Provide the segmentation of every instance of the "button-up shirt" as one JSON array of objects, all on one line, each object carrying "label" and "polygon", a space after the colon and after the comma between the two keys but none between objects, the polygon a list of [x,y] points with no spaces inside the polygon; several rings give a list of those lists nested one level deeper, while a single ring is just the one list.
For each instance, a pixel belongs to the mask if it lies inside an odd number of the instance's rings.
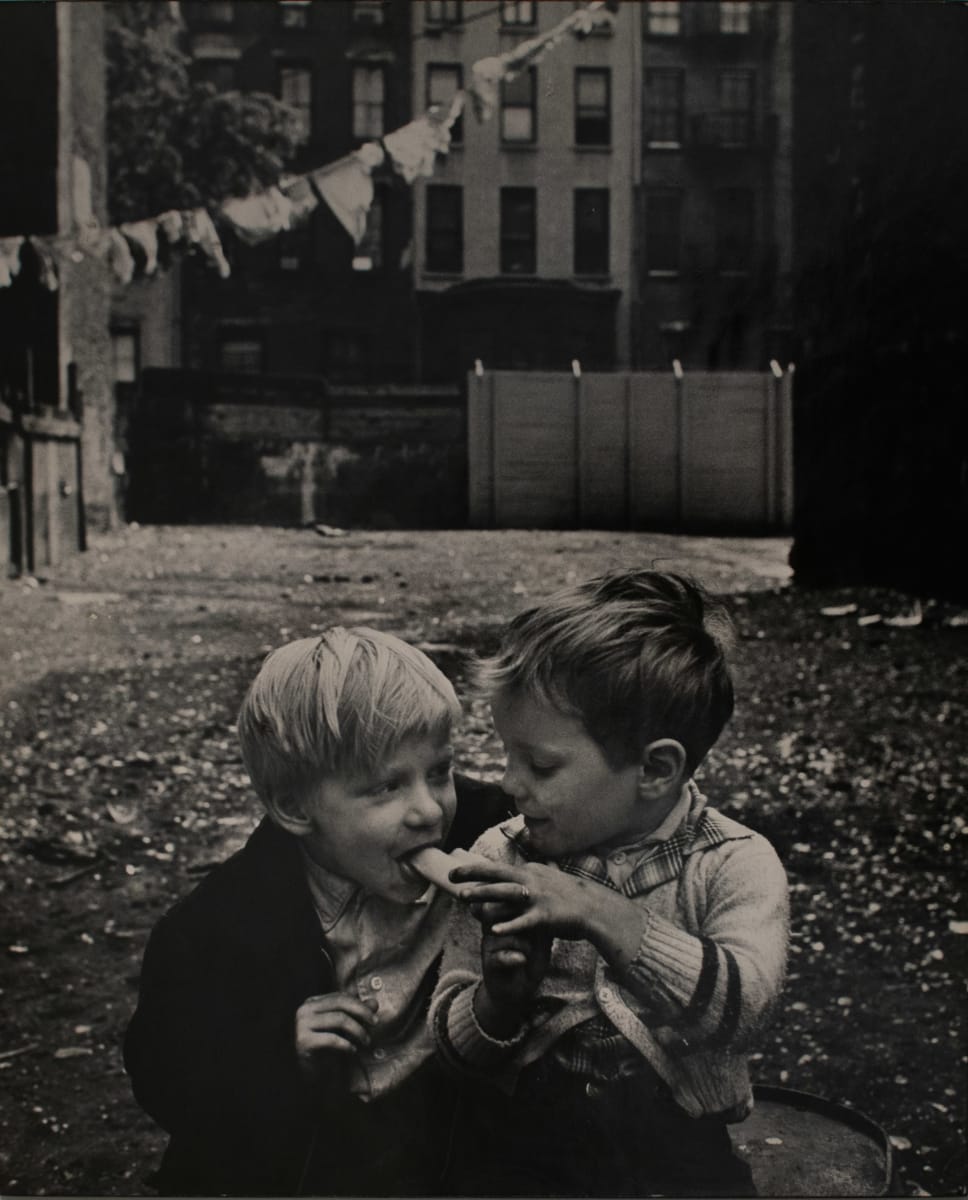
[{"label": "button-up shirt", "polygon": [[426,1005],[434,983],[452,898],[432,884],[420,898],[410,905],[396,903],[364,891],[356,884],[326,870],[304,853],[307,881],[323,934],[322,952],[331,960],[339,990],[376,1006],[376,1020],[370,1047],[356,1051],[351,1069],[350,1090],[364,1100],[371,1100],[394,1088],[417,1069],[434,1051],[426,1025]]}]

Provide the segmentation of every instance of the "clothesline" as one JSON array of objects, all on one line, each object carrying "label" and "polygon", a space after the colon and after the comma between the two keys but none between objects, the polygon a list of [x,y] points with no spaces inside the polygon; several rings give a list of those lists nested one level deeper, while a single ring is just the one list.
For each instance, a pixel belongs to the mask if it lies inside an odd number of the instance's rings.
[{"label": "clothesline", "polygon": [[171,249],[199,249],[224,279],[232,270],[223,250],[216,223],[223,224],[248,246],[258,244],[304,223],[321,201],[326,203],[357,245],[362,240],[374,195],[373,172],[387,161],[407,184],[433,175],[437,155],[449,153],[452,127],[468,104],[482,122],[491,116],[498,102],[500,85],[536,63],[567,36],[588,34],[598,25],[614,21],[614,5],[605,0],[595,0],[569,14],[549,30],[523,42],[504,54],[486,57],[472,64],[470,86],[455,93],[448,107],[434,105],[416,119],[336,161],[303,173],[283,177],[273,186],[208,207],[168,211],[111,227],[101,227],[89,212],[69,234],[0,236],[0,288],[9,286],[28,261],[42,286],[56,291],[62,260],[79,262],[90,256],[106,262],[120,284],[130,283],[138,271],[147,276],[155,275],[159,262],[160,236]]}]

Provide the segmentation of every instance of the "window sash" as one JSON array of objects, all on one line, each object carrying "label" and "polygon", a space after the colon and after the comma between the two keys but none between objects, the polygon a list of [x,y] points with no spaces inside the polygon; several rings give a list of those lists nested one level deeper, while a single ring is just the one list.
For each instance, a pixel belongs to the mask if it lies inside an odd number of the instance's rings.
[{"label": "window sash", "polygon": [[[463,69],[461,64],[432,63],[427,65],[426,82],[426,106],[439,105],[445,109],[449,107],[455,93],[463,87]],[[463,140],[463,118],[459,115],[450,130],[452,144],[460,144]]]},{"label": "window sash", "polygon": [[647,0],[647,32],[652,35],[667,36],[678,36],[681,31],[681,8],[679,0]]},{"label": "window sash", "polygon": [[647,143],[682,144],[683,115],[684,73],[680,69],[660,69],[647,70],[646,77],[647,101]]},{"label": "window sash", "polygon": [[500,198],[500,243],[501,273],[506,274],[534,274],[536,269],[536,193],[534,188],[502,188]]},{"label": "window sash", "polygon": [[295,111],[297,123],[297,138],[301,143],[310,140],[312,131],[312,72],[310,67],[299,64],[280,64],[278,74],[280,99]]},{"label": "window sash", "polygon": [[536,73],[533,66],[510,81],[501,82],[501,140],[507,142],[530,143],[536,141]]},{"label": "window sash", "polygon": [[384,112],[385,82],[383,69],[379,67],[358,66],[353,69],[352,83],[353,105],[352,128],[354,137],[362,139],[380,137],[384,134]]},{"label": "window sash", "polygon": [[501,7],[501,24],[507,26],[531,26],[535,24],[536,14],[535,10],[536,6],[534,0],[502,0]]},{"label": "window sash", "polygon": [[455,185],[428,185],[427,190],[425,264],[426,270],[450,273],[460,273],[463,269],[463,188]]},{"label": "window sash", "polygon": [[461,20],[462,10],[461,0],[424,0],[424,24],[429,25],[444,25],[459,24]]},{"label": "window sash", "polygon": [[575,275],[590,274],[607,274],[609,270],[609,189],[574,189],[574,271]]},{"label": "window sash", "polygon": [[577,68],[575,76],[575,142],[580,145],[609,145],[611,140],[610,103],[610,70],[597,68]]},{"label": "window sash", "polygon": [[752,9],[751,0],[720,0],[719,9],[719,30],[721,34],[749,34],[751,30],[751,23]]},{"label": "window sash", "polygon": [[719,134],[721,144],[747,146],[752,141],[754,98],[754,74],[752,70],[738,70],[721,73],[719,79]]}]

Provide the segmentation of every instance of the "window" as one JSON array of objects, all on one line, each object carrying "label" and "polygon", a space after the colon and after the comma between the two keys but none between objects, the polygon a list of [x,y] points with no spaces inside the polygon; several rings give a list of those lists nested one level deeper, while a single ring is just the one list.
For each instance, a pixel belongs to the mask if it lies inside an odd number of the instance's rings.
[{"label": "window", "polygon": [[534,188],[505,187],[500,189],[500,271],[505,274],[534,274],[536,270],[536,192]]},{"label": "window", "polygon": [[352,7],[352,19],[355,24],[363,25],[363,24],[376,26],[384,24],[384,9],[383,0],[354,0]]},{"label": "window", "polygon": [[111,340],[113,379],[114,383],[134,383],[138,380],[139,357],[139,331],[135,328],[111,330]]},{"label": "window", "polygon": [[384,256],[384,206],[385,198],[382,188],[376,191],[367,216],[366,228],[363,237],[355,250],[352,265],[353,271],[371,271],[378,270],[383,266]]},{"label": "window", "polygon": [[663,275],[678,274],[680,269],[681,247],[681,226],[682,194],[678,190],[663,189],[648,192],[646,198],[645,227],[645,246],[646,268],[649,273]]},{"label": "window", "polygon": [[281,27],[285,29],[307,29],[309,24],[309,16],[311,0],[278,0],[279,6],[277,10]]},{"label": "window", "polygon": [[462,7],[461,0],[424,0],[424,21],[427,26],[442,26],[459,24],[462,16]]},{"label": "window", "polygon": [[426,215],[426,242],[425,265],[427,271],[454,273],[460,273],[463,269],[463,190],[460,186],[444,185],[428,185],[426,191],[427,206]]},{"label": "window", "polygon": [[647,32],[652,35],[659,36],[679,36],[681,29],[681,10],[679,0],[647,0]]},{"label": "window", "polygon": [[212,24],[229,25],[234,21],[235,13],[235,6],[232,0],[207,0],[206,4],[198,6],[199,13],[204,15],[205,21]]},{"label": "window", "polygon": [[654,69],[646,71],[646,141],[649,146],[680,146],[682,139],[684,79],[684,71],[677,69]]},{"label": "window", "polygon": [[353,136],[360,139],[380,138],[384,132],[384,101],[385,85],[383,68],[370,66],[354,66],[352,78],[352,91],[353,111],[352,128]]},{"label": "window", "polygon": [[237,90],[238,85],[236,60],[221,58],[201,58],[196,61],[195,68],[196,78],[201,82],[207,82],[214,86],[217,91],[224,92]]},{"label": "window", "polygon": [[747,146],[751,144],[752,136],[755,73],[751,70],[744,69],[721,72],[719,79],[720,144],[727,146]]},{"label": "window", "polygon": [[[454,96],[463,86],[462,68],[460,64],[442,64],[432,63],[427,65],[426,86],[426,106],[439,105],[447,111]],[[458,117],[451,128],[451,144],[460,144],[463,140],[463,124],[462,117]]]},{"label": "window", "polygon": [[280,99],[291,107],[295,114],[298,142],[303,143],[310,141],[312,131],[312,72],[310,66],[299,64],[279,64],[279,91]]},{"label": "window", "polygon": [[536,70],[532,66],[512,80],[501,82],[501,140],[507,143],[533,143],[536,139]]},{"label": "window", "polygon": [[719,30],[721,34],[749,34],[751,27],[751,0],[720,0],[719,9]]},{"label": "window", "polygon": [[575,141],[577,145],[593,145],[606,146],[610,144],[611,134],[610,107],[610,72],[608,68],[601,69],[579,68],[575,72]]},{"label": "window", "polygon": [[576,275],[593,274],[597,275],[608,274],[609,268],[609,189],[576,189],[574,193],[574,271]]},{"label": "window", "polygon": [[752,256],[754,207],[752,190],[744,188],[726,188],[717,192],[717,213],[716,230],[717,264],[720,271],[731,273],[747,272],[750,268]]},{"label": "window", "polygon": [[531,26],[535,25],[536,7],[534,0],[504,0],[501,4],[501,24],[505,26]]},{"label": "window", "polygon": [[259,332],[224,331],[220,334],[218,350],[218,363],[220,370],[245,373],[261,373],[264,369],[264,340]]}]

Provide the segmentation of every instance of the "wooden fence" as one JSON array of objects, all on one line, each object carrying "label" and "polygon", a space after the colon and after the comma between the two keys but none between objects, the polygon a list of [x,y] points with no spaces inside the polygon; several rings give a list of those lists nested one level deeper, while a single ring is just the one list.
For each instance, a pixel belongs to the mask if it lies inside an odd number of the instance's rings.
[{"label": "wooden fence", "polygon": [[499,371],[468,375],[469,520],[475,526],[568,528],[573,527],[702,529],[743,532],[788,532],[793,513],[792,418],[792,371],[770,373],[556,373]]}]

